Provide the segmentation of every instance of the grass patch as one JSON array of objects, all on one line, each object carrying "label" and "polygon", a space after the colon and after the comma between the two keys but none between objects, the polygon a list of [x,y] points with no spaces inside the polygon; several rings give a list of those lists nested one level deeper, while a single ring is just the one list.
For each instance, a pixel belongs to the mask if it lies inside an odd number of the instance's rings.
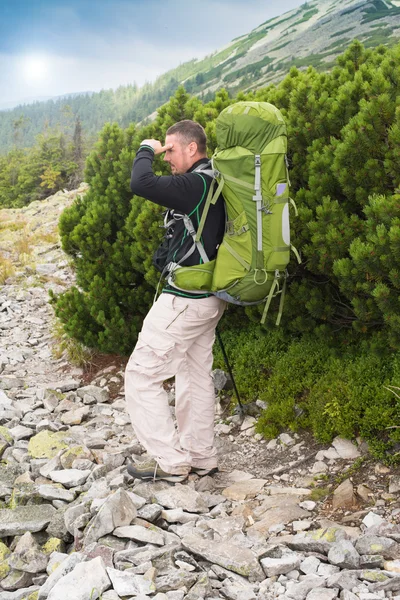
[{"label": "grass patch", "polygon": [[391,36],[393,32],[393,27],[386,27],[388,28],[381,27],[376,29],[370,34],[366,38],[362,39],[362,42],[366,48],[376,47],[381,44],[389,45],[391,41]]},{"label": "grass patch", "polygon": [[63,327],[63,324],[58,320],[54,320],[51,327],[51,332],[53,339],[52,350],[52,354],[55,359],[65,358],[70,363],[75,366],[86,368],[93,364],[94,352],[85,346],[80,342],[68,336]]},{"label": "grass patch", "polygon": [[33,235],[29,232],[26,226],[22,231],[20,236],[14,243],[14,249],[16,252],[18,257],[18,261],[22,264],[26,264],[29,260],[34,248],[34,239]]},{"label": "grass patch", "polygon": [[223,78],[225,82],[231,82],[241,77],[252,76],[250,77],[257,78],[260,74],[261,69],[271,63],[273,59],[271,59],[268,55],[261,60],[250,64],[226,75]]},{"label": "grass patch", "polygon": [[272,50],[270,51],[274,51],[274,52],[279,50],[285,47],[290,43],[291,43],[291,40],[289,40],[280,45],[276,47]]},{"label": "grass patch", "polygon": [[311,492],[311,494],[307,498],[315,502],[321,501],[328,497],[329,496],[331,492],[329,488],[323,487],[318,487],[320,488],[314,488]]},{"label": "grass patch", "polygon": [[54,244],[58,242],[59,240],[58,228],[56,227],[51,231],[47,231],[38,233],[33,236],[33,239],[37,242],[46,242],[44,243]]},{"label": "grass patch", "polygon": [[337,40],[330,45],[325,48],[325,51],[331,50],[339,47],[348,45],[349,41],[350,41],[349,38],[341,38]]},{"label": "grass patch", "polygon": [[10,260],[0,253],[0,284],[3,285],[7,279],[13,275],[15,271],[12,263],[11,260]]},{"label": "grass patch", "polygon": [[331,35],[331,38],[337,37],[346,33],[351,32],[353,31],[353,27],[348,28],[343,30],[341,30]]},{"label": "grass patch", "polygon": [[0,222],[0,230],[7,230],[12,232],[14,231],[18,231],[22,229],[26,226],[26,222],[21,220],[11,221],[13,220],[3,220],[1,221]]},{"label": "grass patch", "polygon": [[349,468],[346,469],[335,477],[334,485],[337,486],[347,479],[355,475],[360,469],[366,461],[367,457],[363,456],[356,459]]},{"label": "grass patch", "polygon": [[394,7],[390,8],[381,0],[373,0],[363,11],[364,16],[360,24],[364,24],[381,19],[387,17],[392,17],[400,15],[400,7]]},{"label": "grass patch", "polygon": [[293,24],[292,27],[294,27],[305,22],[309,20],[316,14],[319,12],[317,8],[313,8],[313,9],[306,11],[301,19],[300,19]]}]

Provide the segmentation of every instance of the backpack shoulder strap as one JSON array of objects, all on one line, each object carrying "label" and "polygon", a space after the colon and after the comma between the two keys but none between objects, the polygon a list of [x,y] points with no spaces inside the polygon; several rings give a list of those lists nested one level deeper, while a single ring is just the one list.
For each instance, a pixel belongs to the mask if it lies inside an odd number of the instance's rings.
[{"label": "backpack shoulder strap", "polygon": [[[224,179],[213,167],[212,160],[208,164],[200,165],[194,171],[201,171],[201,174],[209,175],[212,179],[208,194],[206,200],[199,225],[196,235],[196,239],[197,243],[200,240],[205,223],[208,213],[211,204],[215,204],[221,194],[224,183]],[[216,178],[219,174],[221,178],[216,190],[215,191]]]},{"label": "backpack shoulder strap", "polygon": [[204,174],[212,178],[213,179],[215,179],[216,175],[216,174],[212,166],[212,163],[210,159],[207,163],[203,163],[199,165],[191,172],[194,172]]}]

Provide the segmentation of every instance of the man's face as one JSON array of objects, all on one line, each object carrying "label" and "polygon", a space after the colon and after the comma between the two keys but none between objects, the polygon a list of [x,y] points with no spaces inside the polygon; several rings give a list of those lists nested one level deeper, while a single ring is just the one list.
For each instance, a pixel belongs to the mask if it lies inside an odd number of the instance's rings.
[{"label": "man's face", "polygon": [[172,148],[165,151],[164,160],[170,164],[171,171],[173,175],[182,174],[186,173],[194,163],[193,157],[196,153],[197,147],[196,142],[192,142],[187,145],[180,136],[176,134],[166,135],[165,145],[172,144]]}]

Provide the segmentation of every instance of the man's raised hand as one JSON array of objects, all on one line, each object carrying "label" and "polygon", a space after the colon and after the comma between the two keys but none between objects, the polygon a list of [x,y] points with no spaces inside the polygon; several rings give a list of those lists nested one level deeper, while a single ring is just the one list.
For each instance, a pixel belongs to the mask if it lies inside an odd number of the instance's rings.
[{"label": "man's raised hand", "polygon": [[173,147],[173,144],[167,144],[164,146],[162,146],[161,142],[157,140],[153,139],[146,139],[141,142],[141,145],[146,145],[151,147],[156,155],[160,154]]}]

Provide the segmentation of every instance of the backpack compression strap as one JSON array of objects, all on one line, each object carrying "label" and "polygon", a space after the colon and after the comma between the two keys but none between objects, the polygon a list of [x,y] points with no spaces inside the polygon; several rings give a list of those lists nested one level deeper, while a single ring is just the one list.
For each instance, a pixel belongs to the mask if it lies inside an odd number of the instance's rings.
[{"label": "backpack compression strap", "polygon": [[[203,245],[198,239],[198,232],[196,235],[196,231],[190,218],[188,215],[183,215],[183,219],[185,227],[191,237],[192,237],[194,245],[191,249],[197,248],[198,252],[199,252],[200,256],[204,263],[209,262],[209,259],[207,255]],[[183,257],[187,259],[187,256]]]}]

